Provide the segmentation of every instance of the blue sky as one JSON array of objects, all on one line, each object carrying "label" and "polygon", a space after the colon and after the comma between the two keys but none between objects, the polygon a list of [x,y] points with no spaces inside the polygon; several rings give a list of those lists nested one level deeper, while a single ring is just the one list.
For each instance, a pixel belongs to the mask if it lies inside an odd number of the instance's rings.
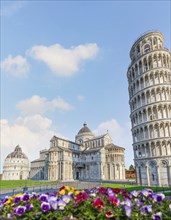
[{"label": "blue sky", "polygon": [[170,1],[46,1],[1,1],[1,161],[19,144],[30,160],[37,159],[40,149],[49,148],[49,140],[55,134],[74,141],[75,137],[85,120],[89,128],[97,135],[104,134],[108,130],[115,144],[125,147],[125,158],[127,167],[133,163],[133,157],[131,128],[129,115],[127,69],[130,63],[129,52],[134,41],[143,33],[150,30],[159,30],[164,34],[166,47],[170,49],[171,29],[171,20]]}]

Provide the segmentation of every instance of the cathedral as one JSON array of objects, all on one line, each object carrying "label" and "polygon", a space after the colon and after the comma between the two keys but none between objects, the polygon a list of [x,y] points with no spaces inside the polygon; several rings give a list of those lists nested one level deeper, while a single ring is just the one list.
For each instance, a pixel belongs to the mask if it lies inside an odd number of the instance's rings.
[{"label": "cathedral", "polygon": [[54,136],[52,138],[50,141],[50,148],[40,151],[39,159],[37,159],[31,162],[30,178],[36,180],[52,180],[63,181],[86,180],[94,180],[98,181],[103,180],[121,180],[125,179],[125,169],[124,154],[125,148],[114,145],[110,136],[108,133],[99,136],[95,136],[88,127],[86,123],[84,123],[82,128],[79,131],[75,137],[75,142],[58,137]]}]

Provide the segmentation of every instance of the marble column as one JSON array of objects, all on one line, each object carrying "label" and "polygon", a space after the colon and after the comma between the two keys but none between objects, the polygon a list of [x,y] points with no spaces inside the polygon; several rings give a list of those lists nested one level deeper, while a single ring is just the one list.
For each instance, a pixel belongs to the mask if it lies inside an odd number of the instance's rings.
[{"label": "marble column", "polygon": [[119,170],[119,178],[121,181],[122,177],[122,165],[120,163]]},{"label": "marble column", "polygon": [[97,162],[98,170],[98,178],[100,181],[102,177],[100,176],[102,175],[101,164],[100,162]]},{"label": "marble column", "polygon": [[149,168],[150,167],[146,166],[146,170],[147,180],[147,185],[150,186],[150,181],[149,172]]},{"label": "marble column", "polygon": [[126,166],[122,165],[122,179],[125,179],[125,167]]},{"label": "marble column", "polygon": [[63,180],[65,175],[64,170],[64,164],[65,163],[61,162],[61,180]]},{"label": "marble column", "polygon": [[157,170],[157,174],[158,182],[158,186],[161,186],[160,171],[160,170],[159,166],[156,166]]},{"label": "marble column", "polygon": [[168,185],[171,186],[171,165],[169,165],[168,168]]},{"label": "marble column", "polygon": [[115,179],[118,179],[118,176],[117,173],[118,175],[117,170],[117,165],[115,163]]},{"label": "marble column", "polygon": [[136,168],[136,182],[139,186],[140,185],[139,172],[139,167],[138,166],[134,167]]},{"label": "marble column", "polygon": [[110,180],[113,180],[113,168],[112,164],[108,165],[110,166]]},{"label": "marble column", "polygon": [[115,164],[111,164],[113,165],[113,175],[114,179],[116,179],[115,174]]}]

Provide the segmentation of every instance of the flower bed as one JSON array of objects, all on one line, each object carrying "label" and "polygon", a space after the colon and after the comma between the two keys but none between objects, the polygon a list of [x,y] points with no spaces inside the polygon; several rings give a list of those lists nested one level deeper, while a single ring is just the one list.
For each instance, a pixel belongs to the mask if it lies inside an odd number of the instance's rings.
[{"label": "flower bed", "polygon": [[171,220],[171,200],[165,198],[164,194],[155,194],[151,189],[147,189],[140,191],[132,191],[131,193],[127,193],[124,189],[108,188],[94,188],[90,190],[86,190],[79,191],[73,187],[62,186],[58,192],[42,194],[34,193],[17,194],[11,197],[6,197],[0,201],[0,219],[20,219],[27,220],[25,219],[54,220],[56,219],[61,220],[75,219],[84,220],[97,220],[95,219],[104,220],[102,219],[121,220],[127,219],[146,220],[152,219],[159,220],[161,219],[166,220]]}]

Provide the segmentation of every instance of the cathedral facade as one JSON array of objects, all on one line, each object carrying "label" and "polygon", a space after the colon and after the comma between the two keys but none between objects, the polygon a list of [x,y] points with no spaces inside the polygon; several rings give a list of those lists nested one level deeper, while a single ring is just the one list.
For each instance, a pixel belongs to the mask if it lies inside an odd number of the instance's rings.
[{"label": "cathedral facade", "polygon": [[169,50],[164,47],[164,37],[162,33],[157,31],[152,31],[144,34],[137,39],[133,45],[130,52],[131,63],[128,69],[127,75],[129,86],[129,101],[131,112],[130,116],[132,124],[133,145],[135,166],[136,169],[137,183],[141,185],[156,186],[154,185],[163,186],[171,186],[171,54]]},{"label": "cathedral facade", "polygon": [[40,151],[40,158],[31,162],[30,178],[36,180],[53,180],[62,181],[85,180],[121,180],[125,179],[125,169],[124,148],[114,145],[111,138],[108,133],[100,136],[95,136],[88,127],[86,123],[84,123],[82,128],[79,131],[75,138],[75,142],[58,137],[54,136],[52,138],[50,141],[50,147],[48,150],[44,150]]}]

